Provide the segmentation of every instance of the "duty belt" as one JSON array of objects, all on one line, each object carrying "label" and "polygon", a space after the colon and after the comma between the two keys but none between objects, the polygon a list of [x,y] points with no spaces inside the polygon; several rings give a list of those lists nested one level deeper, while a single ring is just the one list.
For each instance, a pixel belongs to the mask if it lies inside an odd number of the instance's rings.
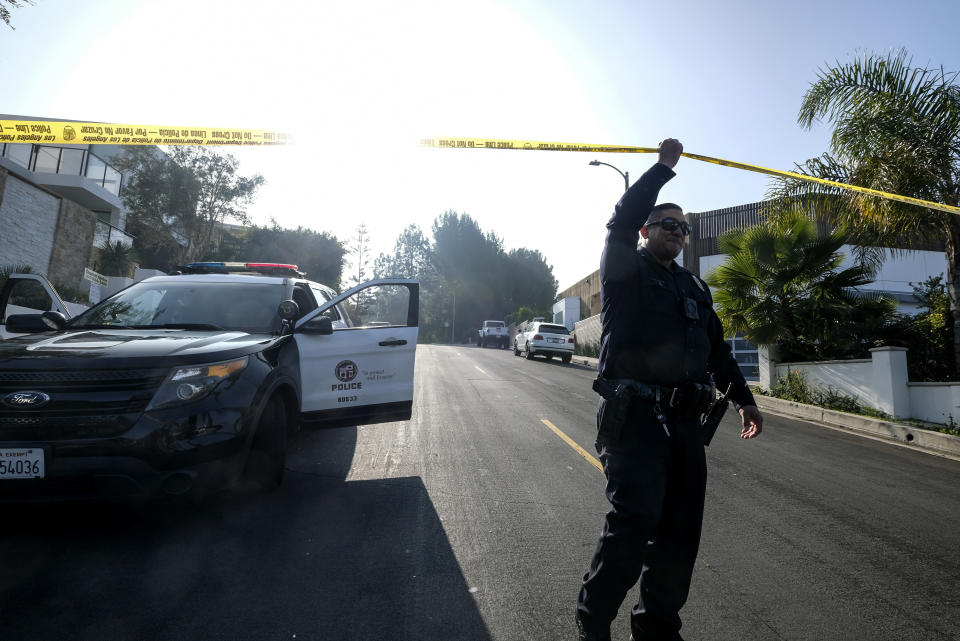
[{"label": "duty belt", "polygon": [[631,379],[612,379],[612,382],[623,387],[624,392],[632,396],[669,408],[677,407],[682,403],[694,402],[700,404],[704,398],[714,398],[715,392],[712,383],[688,383],[678,387],[669,387],[644,383]]}]

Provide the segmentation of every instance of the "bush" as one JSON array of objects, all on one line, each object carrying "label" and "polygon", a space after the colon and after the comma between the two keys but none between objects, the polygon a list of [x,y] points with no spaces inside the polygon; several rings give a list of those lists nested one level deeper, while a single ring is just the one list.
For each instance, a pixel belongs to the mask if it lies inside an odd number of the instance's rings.
[{"label": "bush", "polygon": [[770,392],[771,396],[795,402],[809,404],[813,404],[813,396],[812,391],[807,382],[804,374],[797,370],[789,370],[786,376],[778,378],[775,384],[771,387]]},{"label": "bush", "polygon": [[61,283],[53,283],[53,286],[57,293],[64,301],[78,304],[89,305],[89,292],[78,288],[68,286]]},{"label": "bush", "polygon": [[804,373],[797,370],[790,370],[785,377],[780,377],[770,391],[771,396],[795,402],[819,406],[827,409],[869,416],[874,418],[887,419],[891,418],[888,414],[878,409],[864,405],[856,398],[843,393],[832,386],[823,387],[809,384]]},{"label": "bush", "polygon": [[582,343],[578,341],[575,345],[574,354],[579,356],[594,357],[599,357],[599,346],[596,342],[590,341]]}]

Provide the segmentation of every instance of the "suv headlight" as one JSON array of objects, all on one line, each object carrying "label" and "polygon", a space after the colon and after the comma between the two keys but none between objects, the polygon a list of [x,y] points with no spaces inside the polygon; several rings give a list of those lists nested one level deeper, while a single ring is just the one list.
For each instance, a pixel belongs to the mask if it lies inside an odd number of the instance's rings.
[{"label": "suv headlight", "polygon": [[223,381],[236,377],[248,365],[248,356],[239,359],[208,364],[185,366],[174,369],[159,388],[145,411],[154,410],[185,403],[197,401],[205,397]]}]

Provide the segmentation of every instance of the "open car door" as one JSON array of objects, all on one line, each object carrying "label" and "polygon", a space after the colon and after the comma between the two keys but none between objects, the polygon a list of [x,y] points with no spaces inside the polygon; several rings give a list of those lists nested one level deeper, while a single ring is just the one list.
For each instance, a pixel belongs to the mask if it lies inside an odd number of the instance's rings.
[{"label": "open car door", "polygon": [[[70,312],[53,287],[45,277],[35,274],[11,274],[8,278],[0,291],[0,339],[4,339],[24,335],[24,333],[9,331],[7,322],[10,316],[33,315],[41,314],[46,311],[57,311],[63,314],[67,319],[71,318]],[[49,331],[36,316],[37,331]]]},{"label": "open car door", "polygon": [[294,338],[299,352],[302,419],[332,425],[356,425],[408,420],[412,411],[414,366],[418,332],[419,282],[411,279],[379,279],[363,283],[337,296],[301,318],[295,325]]}]

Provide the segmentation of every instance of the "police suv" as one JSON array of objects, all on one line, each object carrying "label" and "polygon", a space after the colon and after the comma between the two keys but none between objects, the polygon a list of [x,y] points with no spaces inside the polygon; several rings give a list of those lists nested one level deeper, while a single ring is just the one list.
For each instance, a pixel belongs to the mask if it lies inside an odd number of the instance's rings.
[{"label": "police suv", "polygon": [[0,293],[0,373],[0,501],[56,498],[179,496],[202,497],[246,477],[268,490],[282,484],[288,438],[302,425],[357,425],[410,419],[412,406],[419,288],[416,280],[379,278],[340,293],[305,278],[295,265],[264,263],[192,263],[174,275],[153,277],[133,284],[73,318],[50,284],[39,275],[11,275]]}]

